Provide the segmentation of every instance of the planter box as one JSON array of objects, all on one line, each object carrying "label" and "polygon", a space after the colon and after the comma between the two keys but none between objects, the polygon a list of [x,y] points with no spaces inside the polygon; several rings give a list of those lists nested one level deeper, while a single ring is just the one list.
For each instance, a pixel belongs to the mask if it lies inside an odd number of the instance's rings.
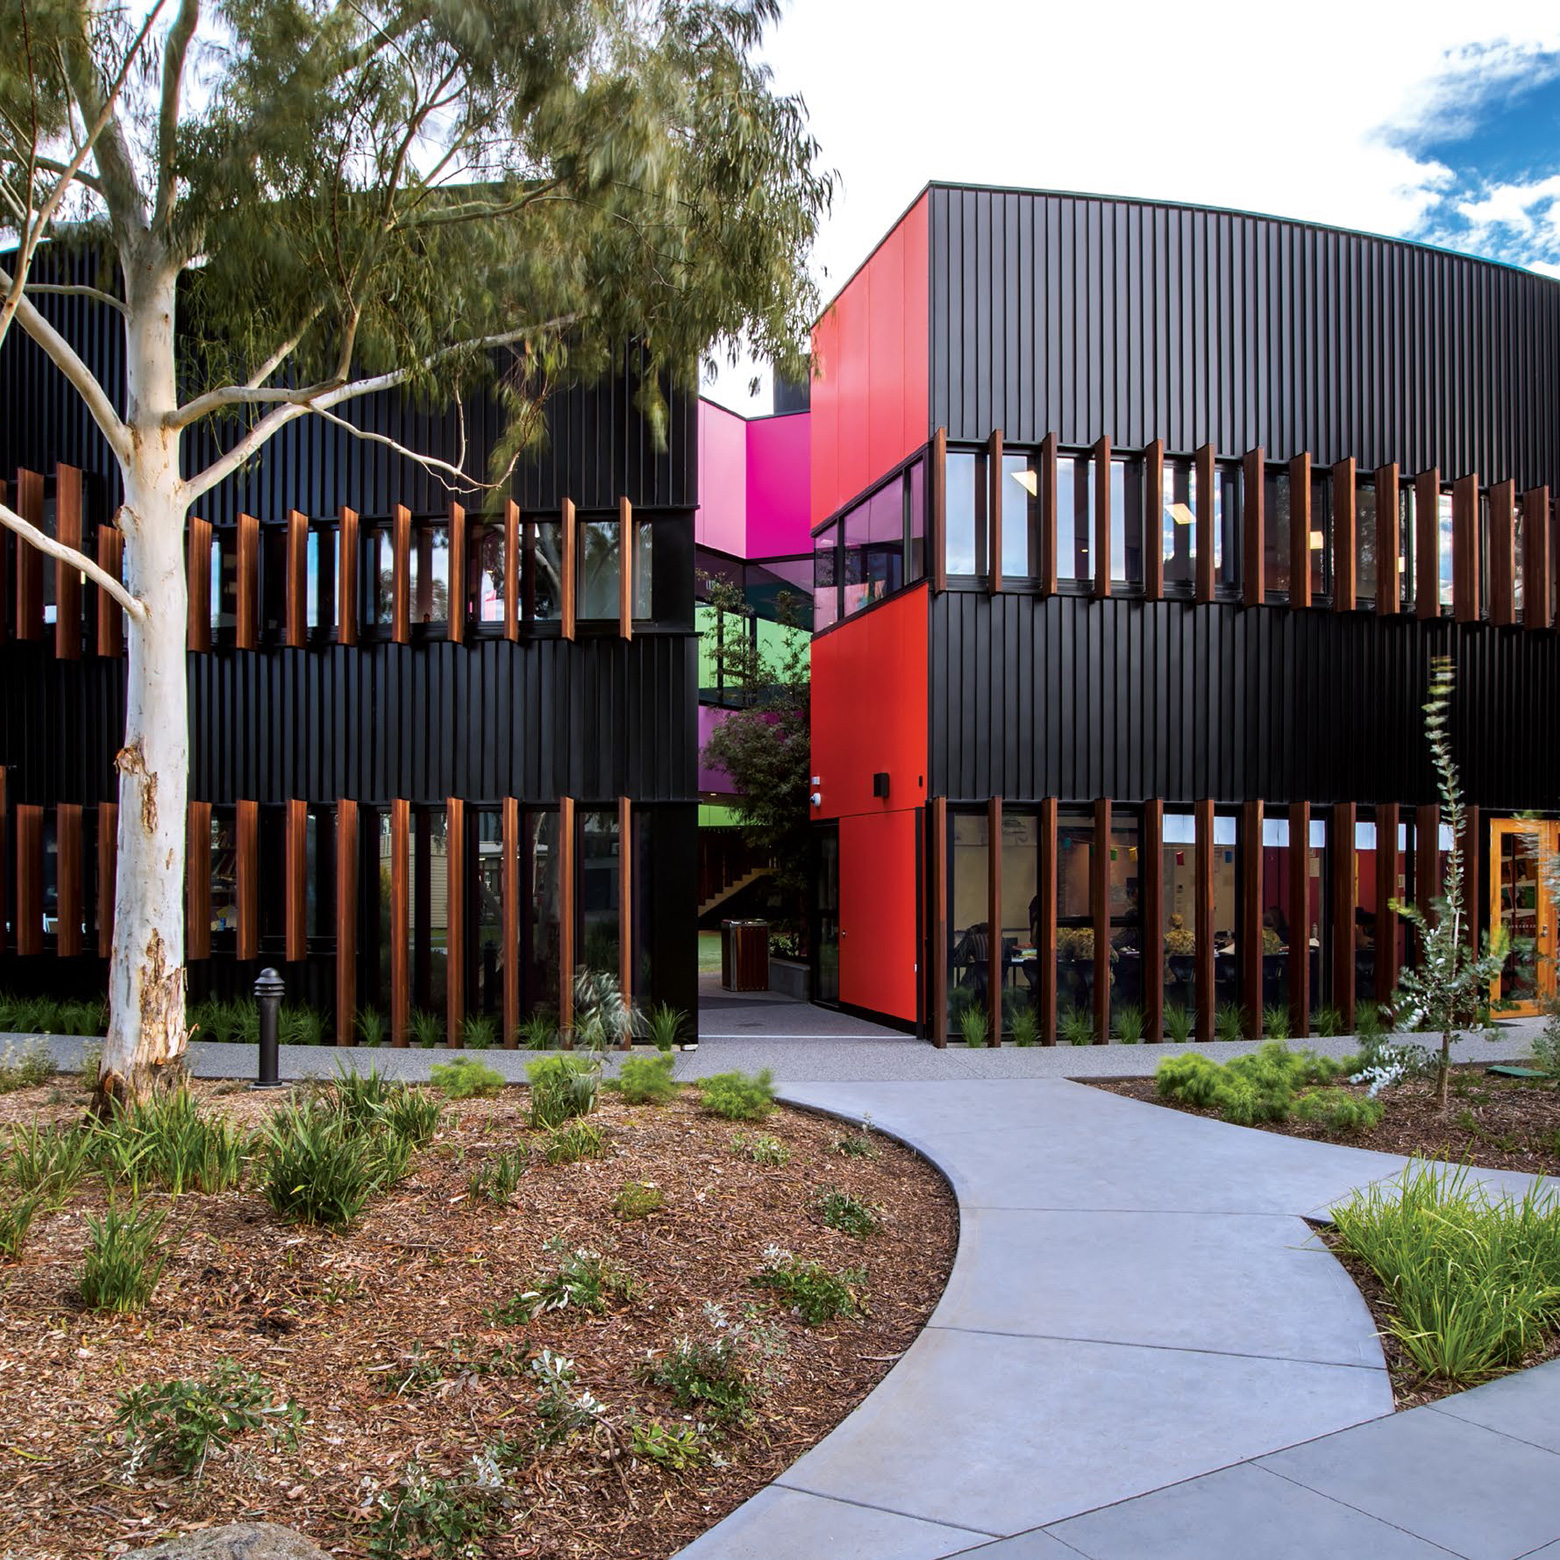
[{"label": "planter box", "polygon": [[811,1000],[811,973],[808,962],[772,957],[769,964],[769,990],[803,1002]]}]

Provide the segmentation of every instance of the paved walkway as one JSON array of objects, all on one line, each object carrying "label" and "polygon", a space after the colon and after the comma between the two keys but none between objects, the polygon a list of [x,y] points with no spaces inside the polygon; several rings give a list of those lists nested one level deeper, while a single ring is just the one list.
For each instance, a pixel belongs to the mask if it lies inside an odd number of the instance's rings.
[{"label": "paved walkway", "polygon": [[[1359,1186],[1401,1170],[1397,1157],[1234,1128],[1057,1080],[791,1085],[784,1095],[799,1104],[873,1120],[928,1154],[948,1175],[961,1205],[960,1249],[948,1290],[929,1324],[891,1374],[845,1422],[769,1487],[683,1552],[683,1560],[918,1560],[977,1552],[994,1560],[1206,1560],[1217,1555],[1375,1560],[1453,1554],[1472,1560],[1560,1559],[1560,1367],[1552,1366],[1397,1417],[1371,1317],[1352,1282],[1303,1222]],[[1491,1187],[1519,1188],[1523,1177],[1485,1174]]]}]

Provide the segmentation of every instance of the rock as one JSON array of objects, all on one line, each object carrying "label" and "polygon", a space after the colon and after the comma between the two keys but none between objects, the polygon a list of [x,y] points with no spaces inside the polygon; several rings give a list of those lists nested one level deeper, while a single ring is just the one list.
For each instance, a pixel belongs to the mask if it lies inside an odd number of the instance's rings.
[{"label": "rock", "polygon": [[270,1523],[255,1522],[232,1524],[204,1529],[133,1552],[125,1560],[330,1560],[326,1553],[295,1531]]}]

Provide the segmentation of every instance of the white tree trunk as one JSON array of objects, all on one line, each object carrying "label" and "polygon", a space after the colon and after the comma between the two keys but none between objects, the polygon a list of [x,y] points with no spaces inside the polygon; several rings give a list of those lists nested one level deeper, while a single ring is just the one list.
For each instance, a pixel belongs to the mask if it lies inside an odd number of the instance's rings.
[{"label": "white tree trunk", "polygon": [[119,773],[118,845],[113,944],[110,962],[110,1025],[99,1074],[99,1101],[141,1097],[185,1049],[184,897],[188,744],[186,661],[187,597],[184,551],[186,500],[179,464],[179,436],[160,425],[175,405],[174,278],[168,267],[126,259],[127,418],[134,444],[123,469],[125,506],[123,514],[125,584],[147,605],[144,620],[129,622],[125,738],[116,762]]}]

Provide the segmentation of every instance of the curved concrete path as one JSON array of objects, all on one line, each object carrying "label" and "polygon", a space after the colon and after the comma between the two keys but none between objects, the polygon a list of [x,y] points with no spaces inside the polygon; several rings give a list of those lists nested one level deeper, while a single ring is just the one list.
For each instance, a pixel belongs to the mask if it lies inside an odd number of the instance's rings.
[{"label": "curved concrete path", "polygon": [[[874,1122],[916,1146],[947,1173],[961,1205],[960,1247],[948,1289],[927,1327],[879,1387],[834,1432],[763,1491],[682,1552],[683,1560],[930,1560],[976,1550],[991,1560],[1054,1560],[1081,1553],[1102,1560],[1210,1560],[1215,1555],[1407,1557],[1455,1554],[1474,1560],[1560,1559],[1560,1370],[1551,1366],[1397,1417],[1372,1319],[1353,1283],[1304,1223],[1358,1187],[1401,1172],[1401,1158],[1223,1125],[1063,1081],[792,1084],[782,1091],[792,1102]],[[1486,1182],[1516,1190],[1528,1179],[1488,1172]]]}]

